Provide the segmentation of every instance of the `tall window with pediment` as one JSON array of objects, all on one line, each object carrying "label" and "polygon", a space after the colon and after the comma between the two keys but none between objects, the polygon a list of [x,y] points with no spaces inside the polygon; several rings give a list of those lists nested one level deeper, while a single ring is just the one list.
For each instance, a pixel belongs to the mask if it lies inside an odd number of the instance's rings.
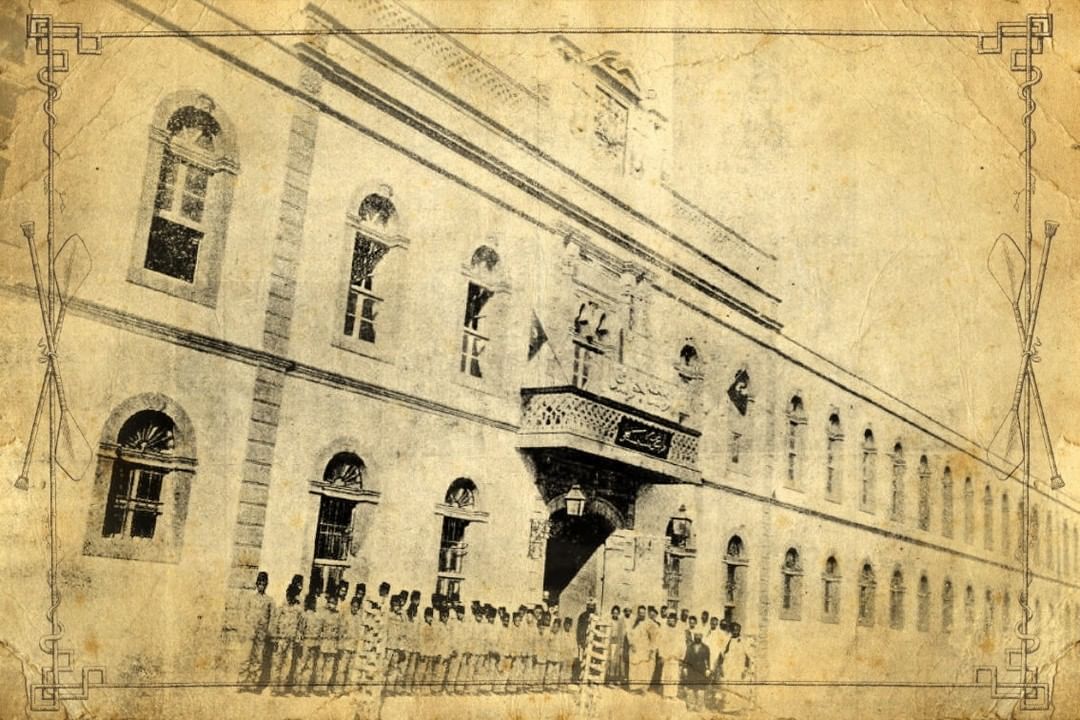
[{"label": "tall window with pediment", "polygon": [[838,501],[841,494],[843,443],[843,434],[838,413],[831,413],[826,430],[826,469],[825,496],[831,500]]},{"label": "tall window with pediment", "polygon": [[904,479],[906,468],[902,444],[898,441],[894,446],[892,456],[891,488],[890,497],[890,518],[902,523],[905,514]]},{"label": "tall window with pediment", "polygon": [[747,369],[742,368],[737,371],[733,380],[727,389],[727,395],[734,412],[729,411],[728,436],[728,461],[731,466],[745,466],[749,440],[747,429],[748,425],[747,417],[751,400],[750,389],[750,375]]},{"label": "tall window with pediment", "polygon": [[964,616],[965,624],[968,630],[973,630],[975,625],[976,603],[976,598],[974,589],[971,585],[967,585],[965,589],[964,604]]},{"label": "tall window with pediment", "polygon": [[918,472],[918,528],[921,530],[929,530],[930,524],[930,470],[927,455],[922,455],[919,461]]},{"label": "tall window with pediment", "polygon": [[868,427],[864,432],[861,454],[861,476],[860,507],[867,511],[873,511],[875,505],[877,450],[873,433]]},{"label": "tall window with pediment", "polygon": [[314,546],[309,587],[322,589],[329,593],[340,583],[349,567],[354,534],[354,512],[358,503],[358,497],[363,491],[365,464],[359,456],[351,452],[338,452],[328,461],[320,480],[314,484],[319,503],[315,529]]},{"label": "tall window with pediment", "polygon": [[822,581],[822,618],[823,622],[835,623],[839,621],[840,607],[840,585],[841,577],[839,572],[838,563],[834,556],[830,556],[826,561]]},{"label": "tall window with pediment", "polygon": [[890,581],[890,600],[889,617],[890,627],[894,629],[902,629],[904,626],[904,597],[906,590],[902,571],[896,567]]},{"label": "tall window with pediment", "polygon": [[994,606],[993,593],[990,588],[986,588],[984,593],[983,614],[983,629],[984,635],[988,636],[994,631]]},{"label": "tall window with pediment", "polygon": [[94,486],[94,499],[83,552],[89,555],[126,558],[162,562],[178,561],[189,495],[196,464],[193,432],[185,414],[177,405],[159,395],[142,395],[128,400],[115,410],[107,422],[97,454],[98,460]]},{"label": "tall window with pediment", "polygon": [[964,538],[965,542],[970,543],[974,542],[974,486],[970,477],[966,477],[964,483],[963,492],[964,532]]},{"label": "tall window with pediment", "polygon": [[353,239],[342,329],[343,335],[368,343],[376,343],[378,327],[378,317],[386,297],[380,289],[380,279],[376,269],[389,250],[388,229],[398,213],[391,199],[384,194],[373,193],[365,197],[357,210],[355,231]]},{"label": "tall window with pediment", "polygon": [[942,595],[941,624],[942,632],[947,633],[951,632],[953,626],[954,610],[954,592],[951,580],[945,579],[943,586]]},{"label": "tall window with pediment", "polygon": [[942,533],[945,537],[952,538],[954,533],[954,499],[955,493],[953,476],[950,467],[946,466],[943,471],[941,487],[942,499]]},{"label": "tall window with pediment", "polygon": [[798,551],[794,548],[790,548],[786,551],[781,571],[781,605],[780,618],[790,620],[800,620],[801,614],[802,578],[803,572]]},{"label": "tall window with pediment", "polygon": [[610,333],[607,309],[595,301],[586,299],[579,302],[577,313],[572,324],[574,354],[573,358],[572,379],[574,386],[587,390],[601,371],[600,363],[608,345]]},{"label": "tall window with pediment", "polygon": [[128,277],[133,282],[207,305],[215,305],[221,269],[221,257],[238,167],[233,135],[229,124],[214,101],[206,95],[185,91],[172,94],[159,105],[151,129],[149,163],[139,223],[139,232]]},{"label": "tall window with pediment", "polygon": [[482,378],[490,367],[488,360],[498,318],[493,317],[496,310],[495,295],[506,287],[501,278],[501,260],[495,249],[483,244],[474,251],[466,271],[467,283],[460,354],[459,371],[471,377]]},{"label": "tall window with pediment", "polygon": [[469,553],[469,546],[465,538],[471,525],[478,521],[483,522],[487,515],[477,510],[477,486],[471,479],[462,477],[454,480],[447,489],[442,505],[437,507],[437,511],[442,517],[435,592],[450,601],[459,601],[466,578],[466,559]]},{"label": "tall window with pediment", "polygon": [[745,624],[745,602],[748,578],[748,556],[742,539],[736,535],[729,539],[724,560],[725,574],[724,616],[727,620]]},{"label": "tall window with pediment", "polygon": [[1010,550],[1011,546],[1011,532],[1010,525],[1011,517],[1008,492],[1001,494],[1000,517],[1000,537],[1001,551],[1007,554]]},{"label": "tall window with pediment", "polygon": [[984,488],[983,507],[983,539],[984,549],[989,550],[993,550],[993,494],[990,485],[986,484]]},{"label": "tall window with pediment", "polygon": [[859,592],[858,615],[857,621],[859,626],[873,626],[875,621],[876,578],[872,565],[865,562],[859,576]]},{"label": "tall window with pediment", "polygon": [[918,595],[917,630],[921,632],[928,632],[930,623],[930,615],[931,593],[929,581],[926,575],[924,574],[920,576],[918,587]]},{"label": "tall window with pediment", "polygon": [[803,443],[803,432],[807,418],[801,397],[797,395],[792,397],[788,404],[786,416],[787,425],[785,446],[786,456],[786,468],[785,483],[788,488],[798,489],[801,484],[801,458]]}]

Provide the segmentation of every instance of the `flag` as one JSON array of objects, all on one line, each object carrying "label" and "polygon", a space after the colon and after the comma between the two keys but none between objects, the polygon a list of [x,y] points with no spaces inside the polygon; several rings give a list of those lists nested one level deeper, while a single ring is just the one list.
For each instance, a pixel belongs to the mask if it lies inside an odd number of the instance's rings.
[{"label": "flag", "polygon": [[528,352],[528,359],[532,360],[548,340],[547,336],[540,321],[533,311]]}]

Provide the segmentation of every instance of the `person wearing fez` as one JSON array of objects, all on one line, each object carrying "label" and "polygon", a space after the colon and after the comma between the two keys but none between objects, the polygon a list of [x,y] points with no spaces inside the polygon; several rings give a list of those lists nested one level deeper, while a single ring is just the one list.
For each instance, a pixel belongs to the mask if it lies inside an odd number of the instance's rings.
[{"label": "person wearing fez", "polygon": [[248,690],[256,691],[262,680],[267,637],[272,601],[265,593],[268,583],[268,573],[261,571],[257,574],[254,591],[241,589],[232,596],[226,608],[223,626],[223,641],[228,669],[237,673],[239,682]]},{"label": "person wearing fez", "polygon": [[273,609],[270,622],[269,635],[272,647],[271,681],[275,695],[283,693],[292,682],[297,649],[302,636],[303,609],[300,603],[300,597],[303,585],[303,577],[295,574],[286,591],[285,602]]}]

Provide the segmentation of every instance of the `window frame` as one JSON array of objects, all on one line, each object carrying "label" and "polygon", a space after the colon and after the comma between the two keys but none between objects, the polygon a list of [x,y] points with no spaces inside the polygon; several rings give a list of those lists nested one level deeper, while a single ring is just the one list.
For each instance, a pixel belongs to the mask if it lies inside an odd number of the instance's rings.
[{"label": "window frame", "polygon": [[[201,92],[182,90],[169,95],[158,104],[150,128],[146,166],[127,273],[127,282],[212,308],[217,305],[227,234],[237,177],[240,171],[234,131],[227,116],[212,98]],[[166,222],[201,232],[191,282],[147,266],[155,220],[159,217]],[[192,146],[175,138],[167,127],[177,113],[189,107],[208,112],[219,128],[212,152]],[[181,209],[185,193],[189,167],[197,167],[207,172],[207,184],[203,196],[202,219],[198,223],[184,218]],[[171,208],[163,212],[158,206],[162,174],[166,161],[175,157],[184,179],[182,188],[179,175],[173,179]]]}]

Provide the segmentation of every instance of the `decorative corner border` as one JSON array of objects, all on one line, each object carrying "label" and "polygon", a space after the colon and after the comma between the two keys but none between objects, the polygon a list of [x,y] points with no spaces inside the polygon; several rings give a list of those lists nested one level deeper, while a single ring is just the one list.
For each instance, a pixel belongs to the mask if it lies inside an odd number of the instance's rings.
[{"label": "decorative corner border", "polygon": [[[33,712],[57,711],[63,702],[88,699],[92,688],[107,686],[105,667],[91,666],[75,669],[73,651],[60,646],[65,631],[58,612],[62,600],[57,577],[57,470],[76,480],[90,463],[81,464],[80,442],[86,459],[90,450],[66,403],[57,349],[67,303],[74,295],[81,278],[72,281],[69,272],[62,281],[56,270],[58,263],[89,262],[89,253],[81,237],[74,233],[58,246],[55,239],[56,211],[55,169],[58,156],[53,139],[57,120],[55,106],[62,93],[56,75],[68,72],[70,47],[61,47],[58,42],[74,40],[74,52],[79,55],[101,55],[104,38],[246,37],[302,34],[295,30],[227,32],[212,31],[84,32],[80,23],[55,22],[51,14],[31,14],[26,16],[26,35],[38,55],[47,58],[36,77],[47,93],[42,108],[47,122],[43,141],[48,157],[45,191],[47,208],[46,257],[44,273],[37,249],[34,222],[22,223],[34,271],[44,333],[42,360],[46,367],[21,472],[13,485],[19,490],[29,490],[29,472],[40,423],[48,417],[49,571],[50,606],[46,616],[50,631],[39,639],[39,648],[50,660],[41,672],[41,681],[29,684],[29,704]],[[1051,706],[1052,688],[1030,664],[1030,656],[1041,642],[1029,624],[1034,615],[1028,601],[1031,581],[1030,552],[1031,424],[1033,407],[1037,412],[1045,442],[1049,436],[1033,370],[1035,329],[1049,247],[1058,224],[1048,220],[1037,284],[1033,286],[1032,199],[1034,192],[1031,156],[1035,141],[1031,119],[1036,107],[1032,92],[1043,76],[1033,61],[1053,36],[1052,14],[1028,14],[1024,22],[998,22],[993,32],[950,31],[881,31],[745,28],[557,28],[533,30],[498,28],[391,29],[381,28],[304,30],[303,35],[377,35],[394,34],[503,35],[518,32],[547,32],[564,34],[634,34],[787,35],[859,37],[975,38],[977,54],[1003,54],[1009,41],[1021,41],[1021,46],[1010,51],[1010,70],[1025,74],[1018,93],[1024,102],[1025,232],[1027,251],[1023,253],[1025,302],[1014,301],[1014,315],[1022,346],[1022,360],[1010,417],[1021,426],[1022,459],[1005,477],[1010,477],[1023,467],[1024,501],[1023,591],[1020,598],[1023,615],[1015,630],[1020,647],[1006,649],[1004,673],[1020,676],[1017,682],[1001,682],[997,666],[976,666],[973,686],[987,688],[993,699],[1018,699],[1022,710],[1045,710]],[[541,520],[530,524],[529,557],[533,556],[548,528]],[[1046,442],[1054,490],[1063,487],[1050,443]],[[948,687],[941,683],[903,683],[907,686]],[[739,683],[776,685],[777,680]]]}]

